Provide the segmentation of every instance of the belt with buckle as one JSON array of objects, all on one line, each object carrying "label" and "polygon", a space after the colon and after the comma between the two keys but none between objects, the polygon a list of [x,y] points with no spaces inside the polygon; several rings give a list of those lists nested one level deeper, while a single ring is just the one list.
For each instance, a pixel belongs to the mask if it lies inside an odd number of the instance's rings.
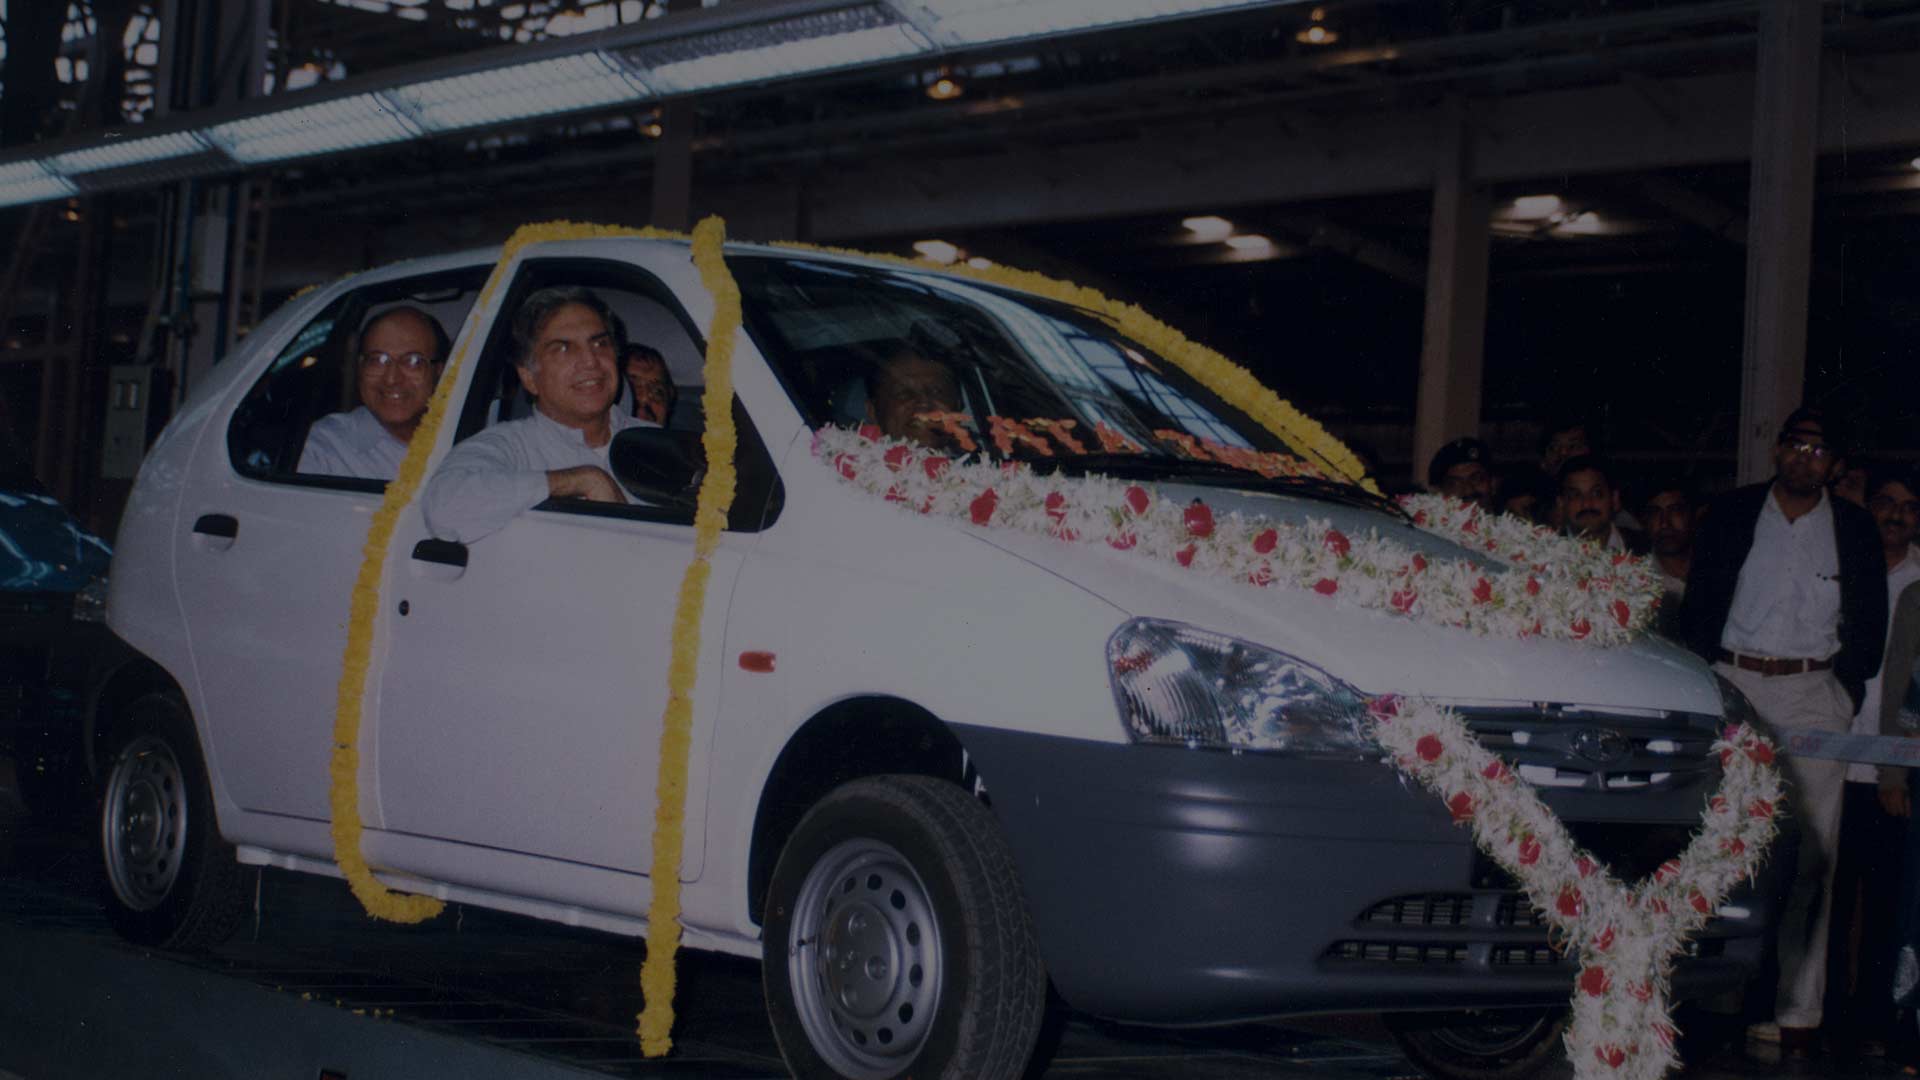
[{"label": "belt with buckle", "polygon": [[1797,659],[1754,656],[1737,653],[1723,648],[1716,651],[1716,659],[1733,665],[1741,669],[1758,673],[1764,676],[1776,676],[1793,675],[1831,669],[1833,665],[1831,659]]}]

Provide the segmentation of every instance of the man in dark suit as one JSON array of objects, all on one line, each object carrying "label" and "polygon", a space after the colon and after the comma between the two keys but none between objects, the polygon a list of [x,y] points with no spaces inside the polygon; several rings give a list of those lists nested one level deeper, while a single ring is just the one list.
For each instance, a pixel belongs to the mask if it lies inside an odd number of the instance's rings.
[{"label": "man in dark suit", "polygon": [[[1826,485],[1838,464],[1843,445],[1835,426],[1816,409],[1801,408],[1787,418],[1774,447],[1775,477],[1769,482],[1736,489],[1713,502],[1697,535],[1679,621],[1682,639],[1752,702],[1763,722],[1773,728],[1814,728],[1843,734],[1880,662],[1887,620],[1885,566],[1876,526],[1865,510],[1827,495]],[[1800,828],[1799,858],[1778,934],[1780,973],[1773,1023],[1756,1025],[1749,1035],[1760,1041],[1778,1041],[1784,1054],[1802,1056],[1812,1052],[1822,1015],[1830,891],[1838,832],[1845,763],[1785,756],[1791,822]]]}]

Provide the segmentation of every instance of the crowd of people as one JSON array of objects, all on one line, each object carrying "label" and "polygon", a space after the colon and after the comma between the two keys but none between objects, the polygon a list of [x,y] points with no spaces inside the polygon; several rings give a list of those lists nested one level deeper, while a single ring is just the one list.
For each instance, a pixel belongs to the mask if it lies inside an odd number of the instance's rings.
[{"label": "crowd of people", "polygon": [[[1583,423],[1548,429],[1540,442],[1540,460],[1500,474],[1487,444],[1472,437],[1449,442],[1430,460],[1428,488],[1653,560],[1664,586],[1658,629],[1697,653],[1749,699],[1767,727],[1896,737],[1915,735],[1920,722],[1920,684],[1914,680],[1920,640],[1920,477],[1915,470],[1850,460],[1843,427],[1818,409],[1802,408],[1783,422],[1773,452],[1774,477],[1704,501],[1689,481],[1667,473],[1628,483],[1597,449]],[[1777,983],[1752,995],[1748,1040],[1798,1058],[1823,1051],[1889,1055],[1920,1066],[1913,1008],[1920,996],[1920,834],[1907,769],[1784,754],[1794,835],[1776,938]]]}]

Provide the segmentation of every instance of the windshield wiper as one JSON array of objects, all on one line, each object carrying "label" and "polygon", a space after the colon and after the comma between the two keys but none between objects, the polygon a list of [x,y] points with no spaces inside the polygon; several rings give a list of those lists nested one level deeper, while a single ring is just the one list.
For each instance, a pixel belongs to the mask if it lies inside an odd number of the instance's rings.
[{"label": "windshield wiper", "polygon": [[1384,512],[1403,520],[1412,520],[1396,501],[1373,493],[1353,483],[1308,476],[1267,476],[1223,463],[1175,457],[1155,457],[1130,453],[1088,453],[1057,456],[1030,462],[1035,472],[1043,475],[1057,470],[1075,474],[1098,473],[1118,479],[1172,479],[1203,485],[1298,496]]}]

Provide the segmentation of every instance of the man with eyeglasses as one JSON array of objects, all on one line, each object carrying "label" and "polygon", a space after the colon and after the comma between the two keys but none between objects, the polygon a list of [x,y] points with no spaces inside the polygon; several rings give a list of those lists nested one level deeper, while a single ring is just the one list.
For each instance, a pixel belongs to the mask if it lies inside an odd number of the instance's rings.
[{"label": "man with eyeglasses", "polygon": [[620,504],[629,501],[611,475],[609,460],[612,439],[620,431],[643,423],[614,405],[619,383],[613,313],[603,299],[585,288],[555,287],[532,292],[516,312],[511,327],[517,377],[534,402],[533,415],[493,426],[454,447],[429,481],[421,501],[428,526],[436,537],[467,543],[504,528],[514,517],[550,498],[571,498]]},{"label": "man with eyeglasses", "polygon": [[437,320],[417,307],[401,306],[380,313],[363,328],[356,363],[357,408],[323,417],[310,427],[297,468],[297,473],[381,480],[393,479],[442,372],[449,342]]},{"label": "man with eyeglasses", "polygon": [[[1680,619],[1682,639],[1750,700],[1768,726],[1846,732],[1882,656],[1887,618],[1886,565],[1876,524],[1865,511],[1826,492],[1843,447],[1834,424],[1817,409],[1800,408],[1787,417],[1773,451],[1776,474],[1770,482],[1735,489],[1713,502],[1696,538]],[[1749,1028],[1750,1040],[1777,1043],[1784,1056],[1805,1057],[1814,1051],[1823,1010],[1832,877],[1836,859],[1845,764],[1788,754],[1784,759],[1790,803],[1789,827],[1799,826],[1798,858],[1778,930],[1779,977],[1772,1021]]]}]

